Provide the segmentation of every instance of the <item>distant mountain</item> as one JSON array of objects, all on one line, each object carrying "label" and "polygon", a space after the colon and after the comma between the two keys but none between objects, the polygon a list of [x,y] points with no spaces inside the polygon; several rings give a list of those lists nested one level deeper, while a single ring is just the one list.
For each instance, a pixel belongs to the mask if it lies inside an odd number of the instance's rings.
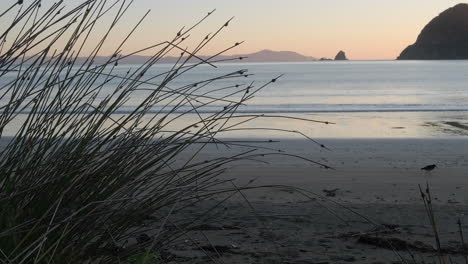
[{"label": "distant mountain", "polygon": [[446,10],[427,24],[418,36],[416,43],[407,47],[405,50],[403,50],[398,58],[400,60],[430,60],[453,59],[468,59],[468,4],[459,4]]},{"label": "distant mountain", "polygon": [[[314,61],[318,59],[311,57],[305,56],[295,52],[289,51],[274,51],[265,49],[254,53],[249,54],[227,55],[223,55],[216,57],[216,60],[229,60],[234,59],[230,62],[237,62],[241,61],[237,58],[243,58],[242,61],[245,62],[297,62]],[[163,62],[174,63],[179,58],[175,57],[165,57],[160,61]],[[207,56],[200,56],[200,58],[205,59],[210,58]],[[195,59],[190,60],[193,61],[200,61]]]},{"label": "distant mountain", "polygon": [[245,60],[248,62],[297,62],[312,61],[316,61],[317,59],[313,57],[305,56],[295,52],[291,51],[274,51],[265,49],[255,53],[238,55],[232,56],[233,57],[249,57]]},{"label": "distant mountain", "polygon": [[[297,62],[316,61],[317,59],[313,57],[305,56],[295,52],[289,51],[282,51],[262,50],[257,52],[249,54],[227,55],[220,55],[212,60],[224,60],[227,62]],[[146,61],[151,57],[145,56],[133,55],[119,61],[122,64],[138,64]],[[170,56],[162,58],[157,62],[162,63],[174,63],[178,61],[180,57],[173,57]],[[97,56],[94,61],[96,63],[102,63],[109,59],[109,57],[103,56]],[[199,62],[200,60],[196,58],[191,58],[188,62]],[[198,57],[204,60],[209,59],[209,56],[200,56]],[[80,58],[80,61],[84,59],[85,58]],[[244,58],[240,61],[239,58]]]}]

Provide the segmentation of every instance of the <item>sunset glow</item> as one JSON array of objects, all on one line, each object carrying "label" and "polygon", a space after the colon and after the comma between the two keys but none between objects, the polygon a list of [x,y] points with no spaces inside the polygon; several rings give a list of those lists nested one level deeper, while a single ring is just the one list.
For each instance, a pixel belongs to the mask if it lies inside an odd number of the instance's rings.
[{"label": "sunset glow", "polygon": [[140,0],[135,2],[133,10],[129,14],[129,21],[135,20],[148,8],[151,12],[142,27],[128,47],[140,46],[171,37],[181,26],[189,26],[212,9],[217,8],[215,14],[199,28],[199,37],[214,31],[226,20],[234,16],[235,18],[228,29],[210,46],[201,52],[208,54],[219,50],[239,40],[245,40],[246,43],[229,53],[249,53],[264,49],[295,51],[305,55],[317,57],[332,57],[340,50],[345,50],[349,58],[358,60],[393,59],[408,45],[413,43],[422,28],[434,17],[444,10],[460,2],[449,0],[410,1],[403,0],[387,1],[359,0],[346,1],[336,0],[325,1],[311,0],[270,1],[264,0],[248,1],[244,0],[234,1],[224,1],[206,0],[196,1]]}]

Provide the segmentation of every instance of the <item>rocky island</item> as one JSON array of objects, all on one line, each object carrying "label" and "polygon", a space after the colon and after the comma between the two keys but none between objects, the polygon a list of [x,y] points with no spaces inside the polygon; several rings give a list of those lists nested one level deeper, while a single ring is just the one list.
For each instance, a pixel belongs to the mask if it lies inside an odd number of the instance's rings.
[{"label": "rocky island", "polygon": [[339,51],[337,55],[336,55],[334,60],[348,60],[344,51]]},{"label": "rocky island", "polygon": [[468,4],[459,4],[446,10],[436,17],[426,25],[419,35],[415,43],[403,50],[397,60],[447,60],[468,59]]}]

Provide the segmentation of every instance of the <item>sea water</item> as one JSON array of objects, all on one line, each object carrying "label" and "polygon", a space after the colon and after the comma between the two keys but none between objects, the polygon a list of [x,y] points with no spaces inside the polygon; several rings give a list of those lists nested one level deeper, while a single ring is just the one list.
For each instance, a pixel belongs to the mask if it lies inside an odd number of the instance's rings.
[{"label": "sea water", "polygon": [[[455,137],[468,135],[468,61],[362,61],[330,62],[282,63],[222,64],[215,68],[205,65],[189,72],[173,83],[176,87],[233,72],[242,69],[247,69],[250,76],[244,80],[240,78],[226,79],[215,83],[210,89],[238,84],[249,85],[254,81],[254,85],[258,87],[282,74],[280,79],[264,88],[237,110],[241,114],[256,114],[283,115],[331,122],[335,124],[328,125],[277,118],[263,118],[244,126],[255,128],[281,128],[300,131],[312,137],[437,137]],[[250,137],[267,135],[281,137],[298,136],[293,133],[273,131],[268,133],[263,130],[242,131],[242,135]],[[218,102],[200,111],[218,111],[226,103]],[[241,132],[233,131],[229,136],[240,136]],[[214,94],[221,96],[222,92]]]},{"label": "sea water", "polygon": [[[451,137],[468,135],[468,61],[353,61],[339,62],[328,61],[324,62],[290,63],[228,63],[211,65],[201,65],[180,74],[177,78],[166,84],[166,91],[180,89],[198,82],[198,87],[189,88],[193,93],[201,96],[182,107],[173,108],[172,102],[168,99],[152,108],[148,114],[170,112],[185,114],[178,120],[185,123],[198,119],[200,114],[209,115],[221,110],[231,102],[237,101],[246,96],[245,87],[252,86],[249,90],[253,97],[237,108],[237,113],[245,115],[260,114],[275,116],[260,118],[241,126],[245,128],[279,128],[291,131],[300,131],[311,137],[377,137]],[[135,92],[116,114],[125,115],[133,111],[143,99],[162,82],[166,74],[161,74],[171,69],[172,65],[156,64],[145,73],[143,80],[149,80],[139,86],[139,91]],[[236,130],[222,133],[218,136],[239,137],[296,137],[297,132],[254,130]],[[117,78],[108,83],[104,88],[98,100],[105,98],[121,81]],[[137,69],[138,65],[119,65],[112,74],[124,76],[127,71]],[[328,125],[318,123],[282,118],[277,116],[286,116],[325,121],[332,123]],[[242,76],[233,78],[229,74],[245,69],[247,77]],[[14,74],[3,77],[0,81],[4,83],[14,78]],[[220,101],[214,101],[207,105],[203,105],[211,98],[224,98]],[[260,90],[255,90],[281,75],[281,77]],[[162,75],[153,79],[147,79],[158,74]],[[5,98],[0,103],[5,104]],[[194,105],[198,111],[193,111]],[[27,114],[27,108],[23,114]]]}]

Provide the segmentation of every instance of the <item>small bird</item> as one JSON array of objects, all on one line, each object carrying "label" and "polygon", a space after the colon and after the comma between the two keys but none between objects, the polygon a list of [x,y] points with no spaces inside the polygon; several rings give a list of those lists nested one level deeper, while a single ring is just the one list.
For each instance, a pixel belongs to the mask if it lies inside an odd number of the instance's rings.
[{"label": "small bird", "polygon": [[433,165],[429,165],[422,168],[420,169],[423,170],[428,171],[428,172],[433,170],[437,167],[434,163]]}]

